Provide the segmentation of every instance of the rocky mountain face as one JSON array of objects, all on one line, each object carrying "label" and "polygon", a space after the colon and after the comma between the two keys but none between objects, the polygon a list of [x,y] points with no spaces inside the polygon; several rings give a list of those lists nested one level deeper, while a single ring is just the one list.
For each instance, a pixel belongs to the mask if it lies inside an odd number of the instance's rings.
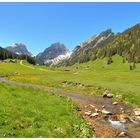
[{"label": "rocky mountain face", "polygon": [[57,64],[62,60],[69,58],[70,54],[71,54],[67,48],[66,49],[65,45],[58,42],[53,44],[52,45],[44,50],[44,52],[40,53],[36,56],[36,59],[38,63],[43,63],[47,65],[55,65]]},{"label": "rocky mountain face", "polygon": [[82,43],[77,46],[76,47],[68,60],[64,63],[62,64],[68,65],[72,65],[76,63],[81,63],[89,61],[93,61],[97,59],[101,59],[105,57],[107,57],[109,62],[111,62],[111,57],[116,54],[120,55],[122,58],[124,64],[126,61],[130,63],[139,63],[140,61],[140,38],[140,24],[138,24],[128,29],[121,33],[114,34],[110,29],[103,32],[99,34],[94,36],[90,39]]},{"label": "rocky mountain face", "polygon": [[[116,54],[121,56],[124,64],[126,62],[133,63],[135,67],[135,63],[140,63],[140,35],[140,24],[138,24],[120,33],[114,34],[111,29],[109,29],[98,34],[94,36],[80,44],[76,46],[72,53],[65,47],[65,45],[58,42],[53,44],[49,47],[44,50],[44,52],[40,53],[36,56],[36,62],[40,64],[44,64],[53,66],[72,65],[76,63],[81,63],[89,61],[93,61],[97,59],[101,59],[107,56],[108,60],[107,64],[113,63],[111,57]],[[31,55],[31,54],[27,49],[25,45],[21,43],[16,43],[6,48],[9,51],[13,52],[17,54],[24,54]],[[2,53],[2,57],[6,57],[3,55]]]},{"label": "rocky mountain face", "polygon": [[111,29],[108,29],[108,30],[101,32],[101,33],[94,36],[80,44],[76,46],[72,54],[71,55],[71,56],[68,63],[71,65],[77,62],[85,62],[91,59],[88,56],[88,54],[92,53],[91,50],[92,49],[94,48],[99,44],[105,40],[106,40],[111,36],[114,34]]},{"label": "rocky mountain face", "polygon": [[46,65],[53,66],[57,66],[64,61],[68,60],[70,58],[71,54],[71,52],[67,52],[66,54],[60,55],[57,57],[53,59],[47,60],[43,63]]},{"label": "rocky mountain face", "polygon": [[27,49],[26,45],[25,45],[21,43],[16,43],[14,44],[13,44],[5,48],[9,51],[12,52],[13,52],[17,54],[19,54],[30,55],[28,56],[32,55]]}]

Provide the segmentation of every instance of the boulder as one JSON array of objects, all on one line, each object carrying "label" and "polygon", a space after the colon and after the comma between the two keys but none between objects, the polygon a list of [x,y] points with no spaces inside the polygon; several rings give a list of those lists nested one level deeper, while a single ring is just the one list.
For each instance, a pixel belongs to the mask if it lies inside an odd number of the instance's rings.
[{"label": "boulder", "polygon": [[140,108],[136,108],[135,110],[134,108],[134,112],[136,116],[140,116]]}]

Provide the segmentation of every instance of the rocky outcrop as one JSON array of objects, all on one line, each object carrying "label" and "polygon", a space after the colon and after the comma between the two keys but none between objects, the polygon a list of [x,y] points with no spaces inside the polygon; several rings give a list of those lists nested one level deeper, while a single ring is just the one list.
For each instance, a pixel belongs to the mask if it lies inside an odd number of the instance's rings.
[{"label": "rocky outcrop", "polygon": [[107,30],[102,32],[96,35],[95,35],[89,39],[80,44],[76,46],[72,53],[70,58],[69,59],[67,63],[67,65],[71,65],[75,63],[79,62],[81,63],[86,62],[92,59],[91,57],[92,49],[96,47],[97,45],[101,43],[105,40],[109,38],[110,36],[114,34],[111,29],[109,29]]}]

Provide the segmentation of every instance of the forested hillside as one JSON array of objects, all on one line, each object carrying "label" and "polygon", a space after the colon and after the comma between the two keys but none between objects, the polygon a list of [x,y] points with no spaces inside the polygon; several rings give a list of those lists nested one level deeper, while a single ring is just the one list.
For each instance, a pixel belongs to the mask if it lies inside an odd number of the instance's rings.
[{"label": "forested hillside", "polygon": [[[88,42],[84,43],[84,47],[81,45],[77,46],[74,51],[70,59],[64,64],[71,65],[78,62],[81,63],[86,62],[90,60],[96,60],[97,58],[101,58],[108,57],[110,61],[111,59],[111,57],[116,54],[117,54],[123,57],[123,61],[125,64],[125,61],[136,63],[139,63],[140,61],[140,24],[138,24],[133,27],[128,29],[121,33],[114,34],[110,31],[111,32],[103,32],[93,39],[93,41]],[[96,42],[94,41],[98,39],[96,38],[102,35],[101,34],[107,34],[108,36],[97,43],[97,40]],[[94,42],[96,43],[93,43]]]},{"label": "forested hillside", "polygon": [[35,64],[36,63],[35,58],[27,55],[19,55],[15,53],[9,51],[1,47],[0,48],[0,60],[11,59],[18,59],[22,60],[20,59],[26,60],[31,64]]}]

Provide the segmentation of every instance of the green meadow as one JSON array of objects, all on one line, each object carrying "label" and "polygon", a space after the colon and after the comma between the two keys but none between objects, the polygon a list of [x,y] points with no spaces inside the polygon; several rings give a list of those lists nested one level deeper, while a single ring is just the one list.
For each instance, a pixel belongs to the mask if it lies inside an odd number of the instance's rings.
[{"label": "green meadow", "polygon": [[23,87],[10,86],[2,83],[0,83],[0,104],[1,102],[0,111],[0,137],[3,138],[8,137],[8,138],[12,137],[21,138],[19,137],[30,138],[38,138],[51,137],[55,138],[62,137],[60,138],[67,137],[93,137],[93,131],[77,112],[78,106],[72,103],[70,99],[63,96],[52,94],[54,93],[49,93],[45,91],[37,90],[29,88]]},{"label": "green meadow", "polygon": [[[51,68],[44,66],[32,66],[28,64],[28,63],[24,61],[23,64],[25,65],[20,65],[20,63],[14,64],[10,63],[0,63],[0,74],[2,75],[6,75],[8,79],[20,82],[35,84],[44,86],[49,87],[53,87],[65,90],[76,91],[85,94],[101,95],[105,89],[109,90],[116,96],[127,102],[134,104],[132,105],[140,106],[139,97],[140,99],[140,64],[136,64],[136,69],[132,70],[130,70],[130,63],[124,63],[122,62],[122,58],[116,55],[111,59],[113,59],[113,63],[109,65],[107,65],[107,60],[106,58],[102,59],[99,59],[95,61],[89,61],[88,63],[78,64],[69,67]],[[90,86],[82,86],[65,85],[61,83],[64,81],[69,81],[75,83],[80,83],[86,85],[92,85]]]},{"label": "green meadow", "polygon": [[[0,109],[0,137],[93,137],[94,135],[93,131],[77,112],[78,106],[72,103],[72,102],[69,98],[44,91],[23,87],[19,87],[3,84],[5,83],[0,83],[0,100],[1,104]],[[99,59],[95,61],[90,61],[87,63],[80,64],[76,64],[72,66],[67,67],[51,68],[44,66],[37,66],[31,65],[24,61],[23,62],[19,61],[16,63],[10,63],[0,62],[0,76],[6,76],[6,78],[14,81],[39,85],[46,87],[52,87],[65,90],[74,91],[78,92],[82,94],[98,95],[102,95],[105,89],[108,89],[112,94],[113,92],[115,98],[130,103],[134,106],[140,107],[140,64],[136,64],[136,69],[130,71],[130,63],[122,63],[122,58],[116,55],[112,58],[114,63],[107,65],[107,58]],[[75,83],[83,84],[83,86],[77,85]],[[65,82],[69,82],[71,84],[65,84]]]}]

